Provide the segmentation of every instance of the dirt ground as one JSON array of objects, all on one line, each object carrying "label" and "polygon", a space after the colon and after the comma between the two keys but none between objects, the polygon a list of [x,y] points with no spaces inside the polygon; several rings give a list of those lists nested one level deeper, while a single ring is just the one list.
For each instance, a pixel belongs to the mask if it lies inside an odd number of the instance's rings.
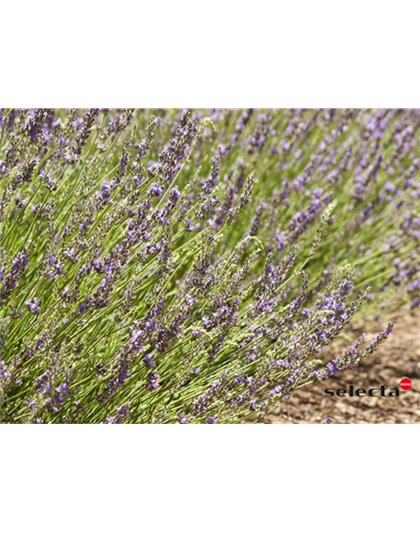
[{"label": "dirt ground", "polygon": [[[393,334],[379,347],[377,351],[365,360],[356,368],[348,370],[326,381],[296,391],[288,402],[280,404],[266,418],[266,423],[320,423],[329,418],[335,424],[352,423],[420,423],[420,316],[411,316],[400,319],[396,322]],[[388,387],[399,387],[400,397],[349,397],[327,396],[324,392],[326,388],[335,389],[344,388],[348,391],[350,385],[365,389],[376,388],[382,385]],[[403,391],[399,385],[402,378],[409,378],[413,384],[411,390]],[[356,338],[359,327],[353,332]],[[377,330],[382,329],[379,324]],[[337,355],[333,352],[332,357]]]}]

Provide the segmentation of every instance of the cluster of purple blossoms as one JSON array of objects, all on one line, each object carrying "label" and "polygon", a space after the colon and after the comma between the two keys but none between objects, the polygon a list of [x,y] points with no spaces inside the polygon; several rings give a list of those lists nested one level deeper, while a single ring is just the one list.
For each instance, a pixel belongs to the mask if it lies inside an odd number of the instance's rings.
[{"label": "cluster of purple blossoms", "polygon": [[30,312],[35,314],[39,313],[41,309],[39,305],[39,301],[36,297],[31,300],[29,300],[26,302],[25,303],[28,308]]},{"label": "cluster of purple blossoms", "polygon": [[156,371],[150,371],[146,378],[146,388],[148,391],[152,391],[158,389],[159,387],[159,377]]}]

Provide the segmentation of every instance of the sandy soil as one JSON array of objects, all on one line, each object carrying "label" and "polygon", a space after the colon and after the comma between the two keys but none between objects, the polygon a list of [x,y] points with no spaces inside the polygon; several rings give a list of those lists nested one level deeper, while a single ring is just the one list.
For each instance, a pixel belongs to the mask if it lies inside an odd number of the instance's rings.
[{"label": "sandy soil", "polygon": [[[330,417],[332,423],[420,423],[420,316],[411,316],[397,321],[394,332],[385,343],[381,345],[375,353],[361,363],[358,368],[349,370],[327,381],[296,391],[289,401],[276,406],[266,418],[266,423],[320,423]],[[329,397],[324,392],[326,388],[345,388],[348,392],[350,384],[357,388],[371,389],[384,385],[388,387],[399,387],[400,397],[348,397]],[[409,378],[413,384],[409,391],[404,391],[398,386],[403,377]],[[353,333],[356,338],[359,328],[360,324]],[[380,324],[376,329],[380,330]]]}]

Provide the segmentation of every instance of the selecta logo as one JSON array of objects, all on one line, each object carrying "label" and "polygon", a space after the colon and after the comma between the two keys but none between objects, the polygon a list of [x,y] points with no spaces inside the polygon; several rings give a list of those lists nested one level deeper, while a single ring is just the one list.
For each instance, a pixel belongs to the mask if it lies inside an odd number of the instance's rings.
[{"label": "selecta logo", "polygon": [[[369,389],[359,388],[355,389],[353,385],[350,385],[348,390],[344,388],[336,389],[338,390],[330,389],[325,389],[325,395],[332,396],[336,395],[340,397],[346,397],[347,395],[350,397],[356,396],[360,397],[369,396],[383,396],[398,397],[400,393],[399,389],[396,387],[387,388],[386,386],[382,385],[378,388],[373,388]],[[401,389],[405,391],[409,390],[412,386],[411,380],[407,378],[403,378],[400,382]]]},{"label": "selecta logo", "polygon": [[341,388],[335,391],[332,389],[326,389],[325,392],[328,396],[332,396],[336,395],[340,397],[346,397],[347,395],[351,397],[356,396],[360,397],[369,396],[399,396],[399,389],[395,387],[389,389],[383,385],[379,388],[365,389],[362,388],[354,389],[353,385],[350,385],[349,390]]},{"label": "selecta logo", "polygon": [[403,378],[400,383],[400,387],[405,391],[410,389],[412,387],[412,383],[410,379],[406,378]]}]

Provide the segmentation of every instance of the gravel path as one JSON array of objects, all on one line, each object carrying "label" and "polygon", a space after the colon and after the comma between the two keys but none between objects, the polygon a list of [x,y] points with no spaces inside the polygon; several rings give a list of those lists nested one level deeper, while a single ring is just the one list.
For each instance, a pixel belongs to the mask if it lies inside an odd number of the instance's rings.
[{"label": "gravel path", "polygon": [[[320,423],[330,417],[332,423],[420,423],[420,317],[410,316],[397,321],[394,332],[386,342],[378,348],[378,351],[368,358],[357,368],[345,372],[327,381],[296,391],[289,401],[277,406],[266,419],[266,423]],[[324,392],[326,388],[338,389],[343,387],[348,391],[350,385],[365,389],[376,388],[382,385],[389,387],[399,387],[400,397],[349,397],[327,396]],[[404,391],[398,386],[403,377],[409,378],[413,384],[409,391]],[[353,333],[357,336],[357,329]]]}]

